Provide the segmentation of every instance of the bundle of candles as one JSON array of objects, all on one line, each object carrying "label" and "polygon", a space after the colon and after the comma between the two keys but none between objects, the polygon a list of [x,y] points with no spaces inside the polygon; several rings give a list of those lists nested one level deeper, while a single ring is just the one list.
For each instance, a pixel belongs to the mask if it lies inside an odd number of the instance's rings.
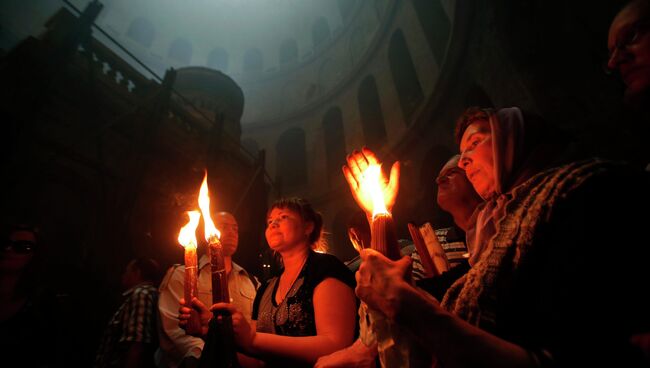
[{"label": "bundle of candles", "polygon": [[207,172],[199,192],[199,207],[202,212],[194,211],[187,212],[190,219],[186,225],[181,228],[178,239],[179,243],[184,247],[185,271],[185,277],[184,284],[185,291],[184,296],[187,303],[190,303],[193,297],[197,296],[197,242],[195,234],[201,216],[203,217],[205,238],[208,244],[208,253],[211,264],[213,287],[213,302],[229,302],[230,300],[228,293],[227,278],[220,239],[220,233],[215,226],[210,215],[210,201],[207,183]]},{"label": "bundle of candles", "polygon": [[373,204],[373,213],[371,227],[371,248],[376,250],[393,260],[397,260],[401,257],[400,250],[397,240],[394,223],[391,215],[387,209],[384,201],[382,191],[380,187],[381,175],[381,166],[377,165],[371,165],[363,172],[363,181],[360,186],[365,190],[369,191]]},{"label": "bundle of candles", "polygon": [[212,278],[212,285],[213,303],[222,302],[228,303],[230,302],[226,271],[222,251],[222,245],[220,241],[220,233],[216,228],[210,216],[210,201],[207,183],[207,172],[199,193],[199,206],[203,215],[205,234],[205,238],[208,244],[208,251],[211,264]]},{"label": "bundle of candles", "polygon": [[[206,173],[199,194],[198,204],[201,212],[193,211],[188,212],[190,220],[180,231],[178,241],[185,249],[185,264],[184,297],[187,303],[191,303],[192,298],[197,296],[198,292],[197,285],[197,243],[195,233],[201,217],[203,217],[205,238],[208,244],[208,253],[211,265],[212,297],[212,303],[230,302],[226,271],[220,238],[220,233],[215,226],[210,215],[210,201]],[[206,343],[201,354],[200,367],[234,367],[238,366],[232,328],[232,322],[229,315],[225,312],[219,312],[219,318],[212,318],[209,328]]]},{"label": "bundle of candles", "polygon": [[195,232],[199,222],[200,214],[198,211],[188,211],[189,221],[185,226],[181,228],[178,238],[179,243],[184,247],[185,274],[184,285],[184,298],[187,303],[191,302],[192,299],[198,295],[198,288],[197,279],[198,275],[197,258],[197,242]]},{"label": "bundle of candles", "polygon": [[[361,339],[366,345],[377,344],[380,359],[382,366],[393,367],[430,366],[429,356],[424,349],[418,349],[419,343],[413,340],[408,333],[402,331],[398,325],[388,320],[380,314],[367,308],[365,304],[361,305]],[[373,214],[371,224],[371,248],[383,254],[391,260],[398,260],[401,256],[400,248],[396,236],[395,227],[392,216],[386,207],[381,187],[382,177],[380,165],[370,164],[362,175],[361,190],[369,193],[373,203]],[[365,313],[370,318],[365,318]]]}]

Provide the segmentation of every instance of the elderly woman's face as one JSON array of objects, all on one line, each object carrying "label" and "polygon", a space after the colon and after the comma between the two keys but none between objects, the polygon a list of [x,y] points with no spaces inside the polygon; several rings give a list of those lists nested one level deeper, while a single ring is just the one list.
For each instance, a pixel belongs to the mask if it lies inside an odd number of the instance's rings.
[{"label": "elderly woman's face", "polygon": [[458,164],[459,167],[465,170],[467,177],[476,191],[482,198],[487,199],[494,193],[496,186],[494,174],[494,168],[492,144],[492,137],[490,127],[488,121],[478,120],[468,126],[462,137],[460,145],[461,157]]},{"label": "elderly woman's face", "polygon": [[608,67],[619,72],[627,88],[626,95],[632,97],[650,90],[650,17],[643,14],[637,6],[630,5],[623,9],[616,17],[610,27],[608,38],[608,47],[610,54]]}]

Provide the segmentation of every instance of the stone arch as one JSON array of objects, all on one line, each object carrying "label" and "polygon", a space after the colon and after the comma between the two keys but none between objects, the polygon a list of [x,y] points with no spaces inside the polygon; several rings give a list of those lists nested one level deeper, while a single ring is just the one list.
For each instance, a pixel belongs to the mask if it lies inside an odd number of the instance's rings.
[{"label": "stone arch", "polygon": [[263,58],[262,54],[259,49],[255,48],[250,48],[244,53],[243,68],[244,72],[258,72],[263,70]]},{"label": "stone arch", "polygon": [[424,34],[438,64],[441,65],[446,52],[447,43],[449,38],[451,27],[450,21],[442,5],[440,0],[413,0],[412,2]]},{"label": "stone arch", "polygon": [[276,175],[281,182],[283,187],[289,190],[297,188],[307,184],[307,165],[306,152],[305,133],[303,129],[294,127],[287,130],[280,136],[276,145],[277,162],[276,169],[277,167]]},{"label": "stone arch", "polygon": [[376,83],[374,76],[370,75],[363,79],[359,87],[358,94],[358,100],[363,132],[365,140],[365,144],[373,150],[377,150],[387,143],[387,136],[384,118],[381,107],[381,103]]},{"label": "stone arch", "polygon": [[393,78],[399,99],[400,104],[406,124],[410,124],[414,114],[419,105],[423,102],[424,98],[423,91],[407,44],[402,31],[398,29],[392,35],[389,43],[388,54],[390,70]]},{"label": "stone arch", "polygon": [[168,53],[168,57],[175,60],[179,62],[183,65],[189,65],[191,61],[192,55],[192,44],[187,40],[183,38],[180,38],[173,41],[169,49]]},{"label": "stone arch", "polygon": [[355,213],[354,208],[344,207],[337,212],[332,223],[330,231],[331,231],[331,244],[329,244],[329,251],[340,259],[345,261],[354,258],[357,254],[357,253],[349,239],[347,231],[348,224]]},{"label": "stone arch", "polygon": [[317,18],[312,27],[312,39],[313,47],[317,48],[321,46],[329,39],[331,34],[329,25],[325,17],[322,16]]},{"label": "stone arch", "polygon": [[224,72],[228,70],[229,61],[229,57],[227,51],[221,47],[217,47],[211,51],[208,57],[207,62],[207,66],[214,69],[219,70]]},{"label": "stone arch", "polygon": [[127,31],[127,36],[135,41],[141,45],[147,48],[151,46],[155,38],[155,28],[151,22],[145,18],[141,17],[138,17],[131,22]]},{"label": "stone arch", "polygon": [[324,140],[326,156],[326,166],[329,185],[334,187],[335,183],[342,182],[343,178],[340,172],[340,166],[344,163],[346,154],[345,140],[342,115],[340,107],[332,107],[324,115],[322,124],[324,133]]},{"label": "stone arch", "polygon": [[354,8],[357,2],[356,0],[337,0],[337,6],[342,19],[343,23],[345,23],[350,20],[350,19],[352,15],[352,11]]},{"label": "stone arch", "polygon": [[279,64],[281,65],[290,63],[294,62],[298,60],[298,48],[296,40],[291,38],[284,40],[280,46],[279,53]]}]

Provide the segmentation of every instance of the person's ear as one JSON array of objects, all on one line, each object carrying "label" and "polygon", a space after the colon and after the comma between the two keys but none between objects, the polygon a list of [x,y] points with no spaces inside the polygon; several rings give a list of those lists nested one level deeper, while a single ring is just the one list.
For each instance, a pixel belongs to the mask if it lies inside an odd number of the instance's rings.
[{"label": "person's ear", "polygon": [[313,222],[310,221],[306,223],[305,230],[305,234],[308,238],[310,235],[313,231],[315,226]]}]

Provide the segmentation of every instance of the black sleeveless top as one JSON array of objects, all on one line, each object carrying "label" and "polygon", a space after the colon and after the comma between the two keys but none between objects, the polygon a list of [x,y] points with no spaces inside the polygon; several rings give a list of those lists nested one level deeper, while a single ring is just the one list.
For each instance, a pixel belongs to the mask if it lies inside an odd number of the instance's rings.
[{"label": "black sleeveless top", "polygon": [[272,278],[263,284],[258,291],[253,306],[252,319],[257,321],[257,331],[287,336],[316,336],[316,331],[313,298],[314,289],[326,278],[336,278],[353,289],[355,288],[355,280],[352,273],[339,259],[332,255],[310,251],[306,262],[296,280],[291,287],[283,301],[279,304],[276,303],[275,298],[279,279],[279,275]]}]

